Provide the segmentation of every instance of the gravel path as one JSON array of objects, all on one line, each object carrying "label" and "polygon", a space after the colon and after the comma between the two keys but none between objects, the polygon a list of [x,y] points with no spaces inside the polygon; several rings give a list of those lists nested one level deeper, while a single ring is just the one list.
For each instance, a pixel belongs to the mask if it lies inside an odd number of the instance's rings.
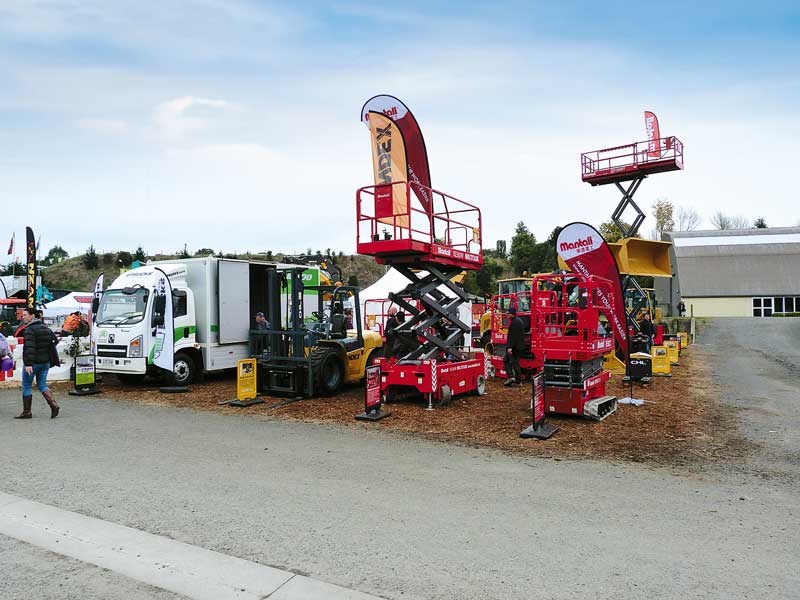
[{"label": "gravel path", "polygon": [[[781,468],[782,476],[763,479],[759,461],[752,470],[718,468],[693,474],[676,466],[668,470],[629,464],[527,458],[357,429],[255,419],[97,399],[65,399],[63,417],[19,422],[10,418],[19,408],[16,393],[3,391],[0,395],[0,475],[3,491],[257,562],[303,573],[321,580],[392,599],[627,598],[797,598],[800,584],[795,562],[800,541],[800,493],[789,468]],[[31,597],[52,585],[38,575],[37,558],[12,547],[15,574],[30,584]],[[788,450],[794,438],[786,437],[776,449]],[[696,347],[698,352],[718,351],[708,345]],[[104,597],[101,590],[84,598]]]},{"label": "gravel path", "polygon": [[795,484],[800,480],[800,318],[719,318],[707,320],[702,327],[700,348],[709,356],[715,380],[727,390],[720,399],[735,411],[743,435],[759,449],[753,454],[748,467],[763,477],[780,478]]}]

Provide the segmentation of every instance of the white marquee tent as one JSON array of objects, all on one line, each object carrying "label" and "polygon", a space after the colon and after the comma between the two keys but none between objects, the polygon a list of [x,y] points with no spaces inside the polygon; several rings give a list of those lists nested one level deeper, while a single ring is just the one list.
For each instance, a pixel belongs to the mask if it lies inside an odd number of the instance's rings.
[{"label": "white marquee tent", "polygon": [[87,315],[90,309],[93,296],[91,292],[71,292],[70,294],[46,304],[43,311],[45,319],[57,319],[79,310],[83,315]]},{"label": "white marquee tent", "polygon": [[[362,319],[368,314],[365,308],[367,301],[387,299],[390,292],[397,293],[404,289],[410,283],[407,278],[394,268],[390,268],[383,277],[382,277],[372,285],[360,291],[359,295],[361,304]],[[461,321],[469,325],[472,323],[471,302],[466,302],[459,307],[459,317]],[[441,292],[449,297],[454,297],[455,295],[447,286],[443,285],[438,288]],[[376,305],[371,302],[369,306],[370,312],[374,313]]]}]

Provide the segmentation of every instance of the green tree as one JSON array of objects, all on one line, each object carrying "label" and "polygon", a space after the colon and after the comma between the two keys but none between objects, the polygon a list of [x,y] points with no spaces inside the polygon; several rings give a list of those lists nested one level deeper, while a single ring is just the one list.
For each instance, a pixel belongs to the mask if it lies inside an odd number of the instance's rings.
[{"label": "green tree", "polygon": [[653,237],[657,240],[661,240],[662,236],[665,231],[673,231],[675,228],[675,222],[673,216],[673,212],[674,208],[671,202],[663,198],[656,201],[652,207],[652,214],[655,219],[655,224],[653,232]]},{"label": "green tree", "polygon": [[184,248],[176,253],[178,259],[187,259],[191,257],[191,255],[188,251],[188,250],[185,244]]},{"label": "green tree", "polygon": [[60,246],[56,245],[48,251],[47,255],[43,258],[41,262],[43,266],[49,266],[60,262],[65,259],[69,258],[69,254]]},{"label": "green tree", "polygon": [[135,260],[143,263],[147,261],[147,256],[145,252],[142,247],[143,246],[138,246],[134,253],[133,258]]},{"label": "green tree", "polygon": [[126,267],[130,266],[133,261],[133,258],[130,252],[124,251],[120,251],[117,257],[117,261],[122,267]]},{"label": "green tree", "polygon": [[195,258],[196,257],[201,257],[212,256],[216,253],[212,250],[214,249],[206,248],[202,248],[198,250],[194,253]]},{"label": "green tree", "polygon": [[768,227],[764,218],[762,217],[758,217],[754,222],[754,228],[760,229],[764,228],[768,228]]},{"label": "green tree", "polygon": [[358,287],[359,285],[359,280],[357,274],[353,274],[348,277],[347,285],[349,286]]},{"label": "green tree", "polygon": [[273,259],[273,252],[270,250],[269,249],[266,253],[266,258],[268,261],[272,261]]},{"label": "green tree", "polygon": [[515,233],[511,241],[510,260],[513,272],[517,275],[521,275],[525,271],[532,273],[537,262],[538,252],[536,239],[534,234],[530,232],[524,222],[520,221],[516,226]]},{"label": "green tree", "polygon": [[558,268],[558,264],[556,246],[557,238],[563,228],[557,226],[551,233],[545,242],[542,243],[543,248],[541,250],[541,261],[538,272],[552,272]]},{"label": "green tree", "polygon": [[95,249],[93,245],[90,245],[82,259],[85,269],[90,270],[97,269],[99,265],[99,259]]},{"label": "green tree", "polygon": [[600,224],[598,230],[601,234],[606,242],[612,243],[617,242],[623,237],[621,232],[613,220],[609,220]]},{"label": "green tree", "polygon": [[107,266],[113,264],[115,259],[114,258],[114,254],[110,252],[105,252],[102,257],[103,260],[103,264]]},{"label": "green tree", "polygon": [[25,268],[23,264],[19,262],[13,262],[9,263],[0,269],[0,275],[4,276],[11,275],[23,275],[25,272]]},{"label": "green tree", "polygon": [[495,251],[496,255],[500,258],[505,258],[507,255],[507,244],[506,240],[497,240],[496,245]]}]

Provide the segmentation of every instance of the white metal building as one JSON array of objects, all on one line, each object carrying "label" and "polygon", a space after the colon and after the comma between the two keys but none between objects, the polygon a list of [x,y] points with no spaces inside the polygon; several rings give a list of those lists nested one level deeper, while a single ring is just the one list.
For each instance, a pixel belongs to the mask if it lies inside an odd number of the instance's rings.
[{"label": "white metal building", "polygon": [[677,303],[682,297],[688,313],[698,317],[708,316],[769,317],[776,313],[800,312],[800,227],[763,229],[666,232],[663,239],[672,242],[671,258],[674,275],[672,279],[656,278],[656,293],[659,300],[670,301],[672,314],[677,316]]}]

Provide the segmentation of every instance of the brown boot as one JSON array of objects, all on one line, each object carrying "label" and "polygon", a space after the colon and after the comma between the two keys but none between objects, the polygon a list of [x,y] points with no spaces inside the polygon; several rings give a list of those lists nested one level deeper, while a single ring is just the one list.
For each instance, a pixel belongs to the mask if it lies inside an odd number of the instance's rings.
[{"label": "brown boot", "polygon": [[31,410],[32,404],[32,396],[28,395],[29,396],[23,396],[23,412],[19,415],[13,418],[18,419],[28,419],[32,418],[32,414]]},{"label": "brown boot", "polygon": [[50,390],[41,393],[47,402],[51,410],[51,418],[55,418],[59,414],[60,408],[56,402]]}]

